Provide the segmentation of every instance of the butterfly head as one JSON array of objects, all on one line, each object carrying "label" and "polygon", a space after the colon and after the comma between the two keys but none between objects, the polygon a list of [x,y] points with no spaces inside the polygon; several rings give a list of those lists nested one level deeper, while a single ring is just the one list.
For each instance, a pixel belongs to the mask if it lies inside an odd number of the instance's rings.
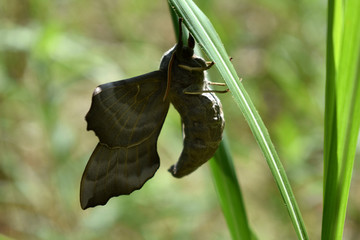
[{"label": "butterfly head", "polygon": [[190,60],[193,58],[194,54],[194,50],[195,42],[193,37],[189,34],[188,43],[186,47],[180,37],[179,39],[180,39],[178,43],[172,48],[165,53],[161,59],[160,70],[164,70],[166,71],[173,58],[175,58],[179,61],[181,62],[185,61]]}]

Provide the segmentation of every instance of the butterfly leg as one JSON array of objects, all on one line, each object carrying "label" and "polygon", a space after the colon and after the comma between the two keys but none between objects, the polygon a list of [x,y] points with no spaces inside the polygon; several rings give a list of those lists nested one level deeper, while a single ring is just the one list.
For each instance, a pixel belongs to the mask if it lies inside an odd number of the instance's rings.
[{"label": "butterfly leg", "polygon": [[225,83],[213,82],[208,82],[209,85],[222,86],[226,86],[226,84]]},{"label": "butterfly leg", "polygon": [[197,71],[202,72],[211,68],[215,63],[213,61],[209,63],[208,64],[206,67],[192,67],[180,64],[178,65],[179,67],[189,71],[191,72],[192,71]]},{"label": "butterfly leg", "polygon": [[184,94],[195,95],[201,95],[203,93],[225,93],[229,92],[229,89],[225,89],[227,90],[209,90],[193,91],[185,91],[184,89]]},{"label": "butterfly leg", "polygon": [[[229,89],[223,90],[211,90],[213,89],[203,90],[193,89],[193,86],[188,86],[190,87],[185,88],[183,92],[184,94],[197,95],[204,93],[225,93],[229,92]],[[226,84],[225,83],[213,82],[206,82],[206,84],[211,85],[222,86],[226,86]]]}]

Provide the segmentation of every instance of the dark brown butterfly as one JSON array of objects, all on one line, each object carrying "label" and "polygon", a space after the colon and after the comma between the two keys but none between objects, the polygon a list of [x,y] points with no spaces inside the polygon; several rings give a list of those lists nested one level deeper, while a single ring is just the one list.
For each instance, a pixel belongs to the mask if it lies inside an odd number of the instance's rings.
[{"label": "dark brown butterfly", "polygon": [[93,130],[99,138],[99,142],[91,156],[82,177],[80,192],[80,202],[83,209],[100,205],[105,205],[111,197],[128,194],[142,187],[146,181],[154,175],[159,166],[159,157],[157,151],[157,140],[171,102],[180,114],[183,126],[184,147],[178,162],[169,169],[173,176],[180,178],[192,172],[211,158],[217,149],[221,140],[224,126],[224,119],[220,101],[208,87],[208,83],[204,77],[204,71],[210,68],[214,63],[207,64],[203,59],[194,55],[195,40],[189,35],[187,47],[182,44],[181,18],[179,22],[180,27],[179,42],[163,56],[159,70],[129,79],[104,84],[97,87],[93,94],[91,107],[86,116],[87,130]]}]

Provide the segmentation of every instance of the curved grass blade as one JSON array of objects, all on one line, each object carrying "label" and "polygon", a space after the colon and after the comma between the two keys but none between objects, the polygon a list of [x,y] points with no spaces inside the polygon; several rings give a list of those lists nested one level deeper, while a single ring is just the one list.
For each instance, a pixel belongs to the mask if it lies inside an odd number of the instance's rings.
[{"label": "curved grass blade", "polygon": [[[252,232],[250,231],[240,188],[231,156],[228,149],[229,148],[226,139],[224,135],[223,140],[214,156],[209,162],[216,191],[219,198],[220,204],[226,220],[232,239],[237,240],[257,239],[255,237],[251,237]],[[171,15],[176,35],[178,39],[179,30],[178,17],[174,11],[170,10]],[[187,37],[188,33],[187,29],[183,27],[184,37]],[[201,56],[200,52],[196,50],[197,55]]]},{"label": "curved grass blade", "polygon": [[190,0],[168,0],[171,6],[179,16],[183,17],[186,25],[189,30],[195,38],[202,46],[204,51],[208,56],[212,60],[216,63],[215,65],[226,82],[229,88],[248,123],[265,157],[286,205],[296,233],[299,239],[308,239],[305,227],[299,210],[284,170],[273,145],[269,135],[264,125],[251,100],[240,81],[233,66],[232,65],[219,37],[208,19],[196,5]]}]

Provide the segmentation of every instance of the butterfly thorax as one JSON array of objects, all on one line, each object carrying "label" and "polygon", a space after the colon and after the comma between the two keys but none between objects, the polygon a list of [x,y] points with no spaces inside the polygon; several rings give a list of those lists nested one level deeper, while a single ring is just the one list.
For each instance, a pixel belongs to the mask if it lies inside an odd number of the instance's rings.
[{"label": "butterfly thorax", "polygon": [[[168,73],[168,77],[172,78],[168,82],[170,85],[170,95],[174,94],[178,95],[182,95],[184,91],[199,91],[204,90],[205,86],[204,77],[204,71],[193,71],[188,69],[184,69],[184,66],[191,68],[206,68],[206,64],[205,60],[198,56],[194,55],[194,50],[187,46],[176,45],[165,53],[161,61],[160,70]],[[170,71],[170,74],[167,72]]]}]

